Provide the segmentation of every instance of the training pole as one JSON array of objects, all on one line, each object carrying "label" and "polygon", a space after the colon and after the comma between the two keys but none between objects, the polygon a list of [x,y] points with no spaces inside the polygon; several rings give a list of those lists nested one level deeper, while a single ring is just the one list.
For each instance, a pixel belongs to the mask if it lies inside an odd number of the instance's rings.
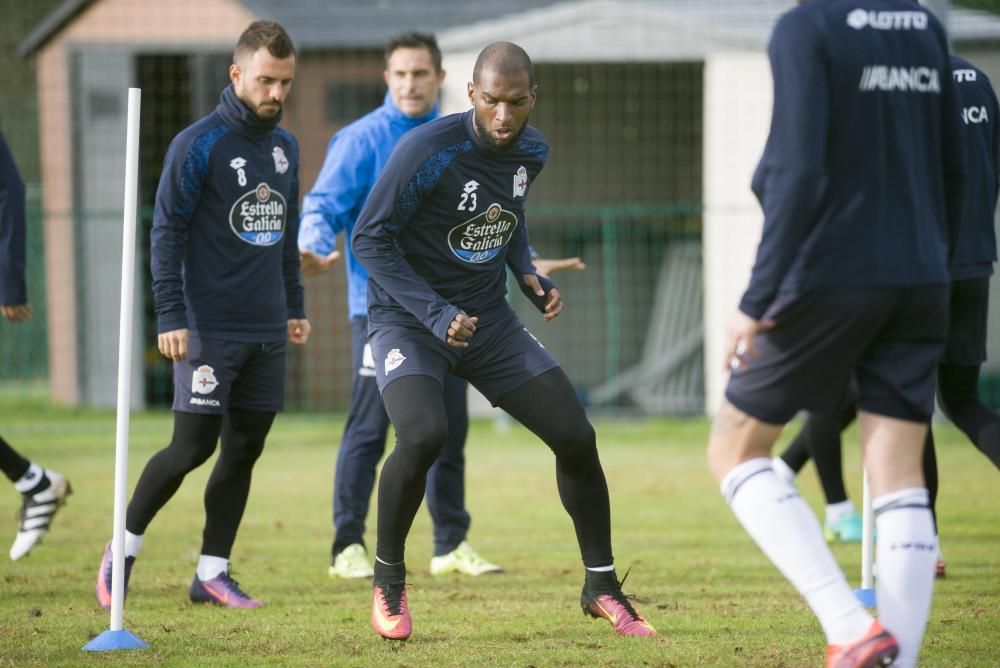
[{"label": "training pole", "polygon": [[112,598],[109,630],[102,633],[84,646],[83,650],[94,651],[145,648],[149,645],[123,627],[125,544],[125,518],[128,468],[128,448],[131,386],[133,317],[139,133],[141,89],[130,88],[128,94],[123,236],[119,338],[115,475],[114,490]]},{"label": "training pole", "polygon": [[874,520],[868,472],[864,469],[863,478],[862,526],[862,551],[861,586],[854,591],[858,599],[868,608],[876,608],[876,596],[874,586]]}]

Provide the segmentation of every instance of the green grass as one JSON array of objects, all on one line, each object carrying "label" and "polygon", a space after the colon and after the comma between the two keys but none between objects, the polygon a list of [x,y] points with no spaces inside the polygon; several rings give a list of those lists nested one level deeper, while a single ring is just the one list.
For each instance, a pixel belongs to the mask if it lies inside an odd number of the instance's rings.
[{"label": "green grass", "polygon": [[[615,550],[620,574],[632,567],[626,590],[639,595],[638,607],[662,634],[653,641],[617,638],[606,623],[583,617],[577,603],[582,575],[573,533],[556,495],[552,458],[545,447],[519,427],[499,432],[488,422],[474,423],[468,446],[468,503],[474,519],[470,540],[484,555],[508,568],[502,577],[436,579],[426,572],[432,548],[427,511],[420,512],[408,542],[414,636],[402,646],[379,640],[369,628],[370,583],[329,580],[331,474],[343,420],[331,416],[280,415],[255,475],[250,501],[233,556],[235,575],[250,593],[268,602],[266,609],[243,611],[193,606],[186,593],[196,562],[203,519],[201,496],[210,466],[195,471],[151,525],[133,576],[124,625],[152,645],[149,650],[92,655],[79,648],[108,626],[109,616],[95,604],[93,589],[100,552],[111,531],[114,432],[113,414],[56,410],[30,400],[0,397],[3,435],[22,452],[70,476],[76,490],[45,543],[21,562],[0,561],[0,666],[116,665],[315,666],[815,666],[821,664],[825,645],[818,625],[802,601],[745,535],[722,500],[704,464],[705,421],[603,420],[596,424],[612,497]],[[1000,513],[996,501],[997,471],[952,428],[937,429],[942,485],[939,507],[948,578],[938,583],[921,666],[998,666],[1000,656]],[[129,490],[147,459],[169,439],[170,415],[156,412],[132,418]],[[860,568],[860,548],[835,545],[836,556],[856,585]],[[811,467],[800,478],[800,489],[816,510],[822,503]],[[20,501],[10,488],[0,495],[0,517],[13,518]],[[856,437],[851,432],[845,454],[847,471],[858,471]],[[859,476],[848,477],[852,497],[860,501]],[[14,538],[15,522],[9,518],[3,541]],[[374,544],[374,510],[367,540]]]}]

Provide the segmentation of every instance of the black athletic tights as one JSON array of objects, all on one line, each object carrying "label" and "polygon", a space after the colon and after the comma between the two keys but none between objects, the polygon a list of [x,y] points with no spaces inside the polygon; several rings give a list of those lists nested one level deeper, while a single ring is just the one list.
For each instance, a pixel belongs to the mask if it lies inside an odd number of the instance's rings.
[{"label": "black athletic tights", "polygon": [[30,467],[30,461],[20,455],[0,436],[0,469],[11,482],[16,482],[27,472]]},{"label": "black athletic tights", "polygon": [[[607,485],[598,455],[595,434],[572,386],[559,367],[546,372],[506,395],[499,402],[499,406],[543,440],[556,455],[556,475],[559,494],[563,504],[573,521],[584,564],[591,567],[611,564],[610,512]],[[423,496],[427,471],[438,455],[448,433],[441,385],[429,376],[407,376],[390,383],[383,392],[383,402],[397,434],[396,446],[384,464],[379,483],[377,544],[376,553],[381,562],[394,563],[403,562],[406,538]]]},{"label": "black athletic tights", "polygon": [[174,431],[170,444],[151,458],[143,470],[127,509],[126,527],[129,532],[141,535],[158,512],[176,492],[187,473],[202,465],[213,453],[221,435],[221,452],[206,486],[204,500],[206,517],[201,554],[229,558],[236,533],[244,512],[250,488],[252,469],[261,452],[276,413],[231,409],[226,416],[203,415],[181,412],[174,412]]}]

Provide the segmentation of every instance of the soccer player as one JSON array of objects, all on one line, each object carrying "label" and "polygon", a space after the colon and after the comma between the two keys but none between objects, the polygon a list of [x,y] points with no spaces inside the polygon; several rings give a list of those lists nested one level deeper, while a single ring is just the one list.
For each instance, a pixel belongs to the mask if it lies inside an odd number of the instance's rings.
[{"label": "soccer player", "polygon": [[[438,94],[446,73],[441,66],[441,52],[433,35],[415,32],[395,36],[386,44],[384,80],[388,88],[383,105],[336,133],[330,142],[322,169],[312,190],[304,197],[299,235],[303,276],[310,278],[328,270],[341,254],[336,249],[336,235],[343,230],[348,239],[367,196],[400,137],[407,131],[438,117]],[[352,342],[352,391],[348,416],[338,453],[334,476],[333,521],[335,530],[329,575],[347,578],[372,577],[373,571],[363,538],[378,463],[384,452],[389,423],[375,380],[374,362],[367,339],[367,272],[347,245],[345,249]],[[449,428],[445,445],[427,474],[426,496],[433,523],[435,547],[429,570],[435,575],[456,572],[474,576],[501,571],[500,567],[482,558],[466,539],[471,519],[464,502],[464,444],[468,429],[467,382],[448,373],[444,378],[445,409]]]},{"label": "soccer player", "polygon": [[[217,110],[180,132],[169,147],[157,193],[151,237],[153,288],[160,352],[174,363],[174,429],[170,444],[152,457],[143,470],[126,512],[125,587],[149,522],[178,489],[186,474],[211,457],[221,436],[221,452],[205,489],[206,519],[199,562],[189,592],[191,600],[238,608],[256,608],[263,604],[245,593],[229,575],[229,558],[249,492],[252,468],[263,448],[275,415],[283,407],[286,343],[305,344],[311,330],[304,311],[297,244],[298,146],[292,135],[277,126],[294,77],[295,49],[285,30],[277,23],[257,20],[246,29],[237,42],[229,72],[232,84],[223,90]],[[96,594],[101,607],[110,607],[112,553],[108,543],[97,574]]]},{"label": "soccer player", "polygon": [[[765,151],[752,183],[764,212],[764,229],[750,281],[730,324],[725,363],[733,371],[709,438],[708,461],[725,497],[744,528],[811,606],[827,637],[827,667],[888,665],[913,666],[917,661],[932,598],[936,544],[921,463],[921,449],[933,407],[935,370],[945,344],[948,313],[948,243],[959,223],[964,175],[957,96],[952,79],[945,31],[935,17],[911,0],[816,0],[803,3],[780,17],[768,46],[774,81],[773,117]],[[795,489],[775,474],[768,455],[783,426],[799,409],[831,411],[853,372],[858,382],[858,418],[878,528],[878,622],[858,602],[827,546],[815,517]]]},{"label": "soccer player", "polygon": [[[979,398],[978,384],[979,370],[986,357],[986,342],[989,282],[997,256],[994,220],[1000,186],[1000,130],[997,125],[1000,106],[988,77],[971,63],[953,55],[951,59],[952,74],[960,102],[961,132],[965,153],[967,179],[960,227],[950,257],[951,291],[949,306],[950,325],[944,356],[938,366],[938,397],[944,412],[995,466],[1000,470],[1000,416]],[[849,390],[834,416],[811,412],[800,435],[780,458],[796,472],[811,454],[815,457],[817,469],[825,468],[830,472],[824,477],[824,490],[830,503],[825,477],[838,478],[843,489],[839,470],[840,433],[855,417],[854,403],[856,392]],[[937,470],[933,436],[929,428],[924,453],[924,474],[927,479],[933,510],[937,484]],[[837,456],[836,468],[821,465],[820,456]],[[936,569],[939,578],[945,575],[945,566],[939,551]]]},{"label": "soccer player", "polygon": [[530,257],[524,211],[529,188],[549,154],[546,139],[527,122],[537,94],[531,60],[520,46],[500,41],[485,48],[478,57],[468,91],[473,110],[444,117],[410,131],[400,141],[361,212],[352,239],[354,253],[368,271],[369,331],[377,381],[398,442],[383,466],[379,486],[376,555],[371,622],[376,633],[390,639],[407,639],[413,630],[405,583],[404,543],[423,494],[426,475],[446,441],[448,428],[442,384],[449,371],[469,381],[491,401],[540,437],[555,452],[557,482],[561,500],[573,521],[586,572],[581,604],[589,615],[607,618],[621,635],[650,636],[656,633],[623,595],[613,567],[608,493],[593,430],[567,376],[537,339],[523,326],[506,300],[506,264],[514,273],[520,287],[550,322],[560,314],[564,304],[552,281],[538,276]]},{"label": "soccer player", "polygon": [[[26,218],[25,187],[5,137],[0,132],[0,315],[15,324],[26,321],[33,315],[27,295],[25,274],[26,262]],[[16,491],[22,494],[22,506],[19,519],[19,530],[9,551],[11,560],[17,560],[27,555],[36,544],[40,543],[47,532],[56,513],[71,492],[71,485],[61,474],[41,467],[22,456],[0,436],[0,469],[14,485]]]}]

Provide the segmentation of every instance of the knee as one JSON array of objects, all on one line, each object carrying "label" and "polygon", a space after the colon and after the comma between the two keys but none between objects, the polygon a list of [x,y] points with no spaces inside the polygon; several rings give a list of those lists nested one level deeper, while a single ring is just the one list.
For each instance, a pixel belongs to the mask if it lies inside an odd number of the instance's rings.
[{"label": "knee", "polygon": [[169,461],[173,462],[178,473],[187,473],[197,468],[210,458],[215,450],[217,439],[195,439],[189,440],[179,438],[175,435],[168,447]]},{"label": "knee", "polygon": [[596,435],[592,425],[585,418],[577,421],[566,423],[550,436],[549,446],[563,465],[568,465],[572,467],[589,466],[599,461],[596,443]]},{"label": "knee", "polygon": [[448,427],[445,420],[426,419],[412,422],[404,427],[397,430],[397,451],[399,455],[412,460],[419,464],[421,468],[428,469],[438,457],[448,437]]}]

